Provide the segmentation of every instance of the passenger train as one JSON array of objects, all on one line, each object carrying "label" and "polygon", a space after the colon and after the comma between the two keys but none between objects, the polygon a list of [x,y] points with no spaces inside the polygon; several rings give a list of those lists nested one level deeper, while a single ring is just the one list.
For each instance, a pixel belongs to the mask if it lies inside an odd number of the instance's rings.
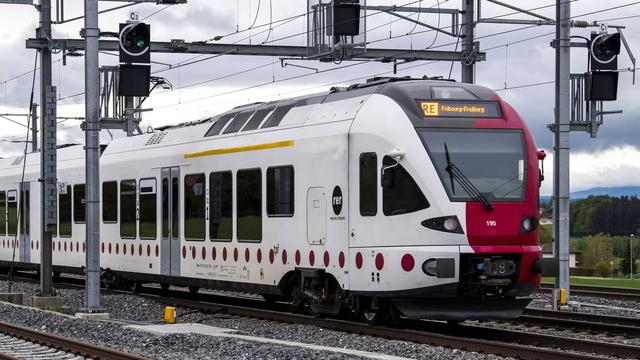
[{"label": "passenger train", "polygon": [[[100,160],[101,192],[101,264],[103,281],[110,286],[134,283],[160,283],[165,289],[170,285],[232,290],[260,294],[269,300],[288,301],[292,309],[307,309],[316,315],[334,315],[344,311],[360,314],[367,323],[377,323],[391,315],[410,318],[450,320],[517,318],[539,288],[542,256],[538,240],[539,161],[543,158],[520,115],[493,91],[481,86],[429,79],[375,78],[366,82],[314,95],[238,107],[214,117],[115,140],[103,147]],[[40,219],[39,152],[0,160],[0,264],[6,271],[15,252],[16,267],[37,269],[40,257]],[[81,272],[85,259],[85,165],[83,146],[77,145],[58,149],[58,224],[52,244],[54,272]]]}]

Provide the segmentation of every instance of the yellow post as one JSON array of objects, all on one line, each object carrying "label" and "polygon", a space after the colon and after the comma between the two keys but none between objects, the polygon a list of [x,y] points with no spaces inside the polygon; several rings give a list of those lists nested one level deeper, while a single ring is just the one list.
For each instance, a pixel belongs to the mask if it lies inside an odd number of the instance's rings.
[{"label": "yellow post", "polygon": [[175,307],[167,306],[166,308],[165,306],[164,316],[165,322],[168,324],[175,324],[176,322],[176,309]]}]

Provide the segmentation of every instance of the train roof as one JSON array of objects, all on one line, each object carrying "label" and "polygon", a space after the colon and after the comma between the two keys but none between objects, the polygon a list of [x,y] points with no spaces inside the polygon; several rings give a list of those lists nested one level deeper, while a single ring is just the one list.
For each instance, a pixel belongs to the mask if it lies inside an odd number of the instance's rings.
[{"label": "train roof", "polygon": [[131,137],[116,139],[107,147],[105,154],[192,142],[256,133],[297,125],[313,124],[332,121],[328,116],[322,120],[315,110],[322,105],[339,101],[344,105],[346,111],[354,116],[362,105],[361,98],[374,94],[386,95],[394,100],[408,113],[417,112],[416,99],[426,100],[443,97],[435,93],[434,89],[452,89],[468,95],[469,99],[484,101],[495,100],[495,92],[482,86],[439,79],[399,77],[377,77],[369,79],[364,83],[360,83],[345,87],[335,87],[326,92],[267,102],[259,102],[242,105],[206,119],[181,123],[177,125],[158,128],[153,132]]},{"label": "train roof", "polygon": [[[157,128],[153,131],[136,136],[115,139],[103,149],[105,154],[193,142],[273,130],[287,126],[307,124],[318,106],[339,101],[346,101],[348,110],[354,116],[362,104],[360,98],[375,94],[386,95],[394,100],[407,112],[417,112],[416,99],[427,100],[441,97],[434,93],[434,89],[455,89],[459,92],[467,93],[472,100],[489,101],[495,99],[495,92],[485,87],[446,80],[429,78],[389,77],[374,77],[363,83],[354,84],[347,87],[334,87],[326,92],[267,102],[260,102],[242,105],[212,117],[196,121],[184,122],[177,125]],[[58,160],[78,159],[83,146],[71,146],[71,148],[58,150]],[[0,159],[0,169],[17,168],[22,164],[21,155]],[[32,153],[29,157],[28,164],[39,164],[39,153]],[[323,122],[314,118],[313,123]],[[249,124],[253,128],[247,131]]]}]

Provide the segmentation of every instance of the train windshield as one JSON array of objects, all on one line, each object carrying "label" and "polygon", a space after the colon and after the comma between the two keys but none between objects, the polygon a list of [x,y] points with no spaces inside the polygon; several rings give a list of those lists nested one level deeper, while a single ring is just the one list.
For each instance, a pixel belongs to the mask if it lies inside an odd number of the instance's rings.
[{"label": "train windshield", "polygon": [[524,142],[522,132],[518,130],[423,129],[418,129],[421,138],[426,147],[451,200],[456,201],[478,201],[482,198],[489,201],[514,201],[523,200],[526,184],[526,162]]}]

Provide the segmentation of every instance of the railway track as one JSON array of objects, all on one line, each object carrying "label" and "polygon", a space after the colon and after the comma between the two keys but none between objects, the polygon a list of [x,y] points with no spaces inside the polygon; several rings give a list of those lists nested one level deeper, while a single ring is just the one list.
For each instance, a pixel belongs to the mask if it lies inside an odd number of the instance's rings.
[{"label": "railway track", "polygon": [[[611,357],[628,358],[637,358],[640,353],[640,347],[621,344],[546,335],[523,331],[492,328],[474,325],[458,325],[454,327],[439,322],[421,321],[405,321],[401,324],[407,328],[393,328],[370,326],[355,322],[332,319],[323,319],[302,315],[258,308],[265,303],[243,306],[192,300],[167,296],[146,294],[140,295],[161,303],[213,313],[224,313],[273,321],[317,326],[334,330],[438,346],[442,346],[470,351],[515,357],[525,359],[606,359]],[[245,299],[244,303],[252,302]]]},{"label": "railway track", "polygon": [[[581,339],[484,326],[480,324],[462,324],[453,327],[443,323],[426,321],[403,321],[400,328],[374,327],[355,322],[332,319],[323,319],[286,312],[284,304],[267,304],[263,301],[249,298],[233,298],[203,293],[197,294],[174,290],[164,291],[158,288],[144,287],[139,295],[159,303],[197,310],[207,313],[226,313],[232,315],[289,323],[312,325],[334,330],[425,344],[527,359],[584,359],[637,358],[640,353],[640,347],[615,343]],[[637,319],[537,310],[527,310],[520,322],[546,327],[573,328],[616,335],[637,336],[639,331]],[[75,278],[64,286],[75,287],[82,287]]]},{"label": "railway track", "polygon": [[[612,299],[640,301],[640,289],[626,288],[619,288],[595,286],[579,285],[571,285],[571,294],[576,295],[599,297]],[[553,285],[545,283],[542,283],[540,290],[542,292],[549,292],[553,289]]]},{"label": "railway track", "polygon": [[585,331],[591,333],[604,333],[612,335],[640,338],[640,318],[621,317],[574,312],[556,311],[536,309],[526,309],[523,314],[516,322],[531,325],[549,327],[553,327],[561,329],[571,328],[580,331]]},{"label": "railway track", "polygon": [[73,339],[42,332],[4,322],[0,322],[0,359],[4,360],[27,359],[98,359],[121,360],[143,360],[147,358],[125,353],[118,350],[96,345],[86,343]]}]

